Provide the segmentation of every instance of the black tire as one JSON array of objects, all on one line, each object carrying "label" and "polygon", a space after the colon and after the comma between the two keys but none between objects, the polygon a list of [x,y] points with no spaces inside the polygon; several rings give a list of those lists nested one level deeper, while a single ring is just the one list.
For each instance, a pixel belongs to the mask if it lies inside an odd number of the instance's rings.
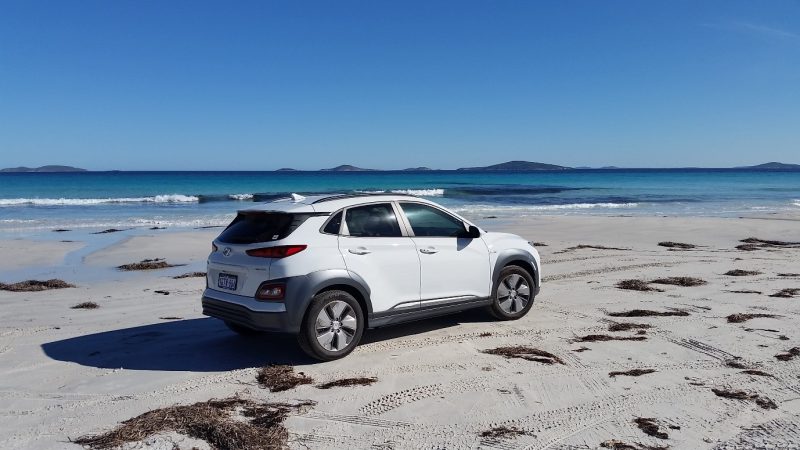
[{"label": "black tire", "polygon": [[263,332],[250,328],[232,322],[224,321],[225,325],[231,330],[240,335],[248,337],[257,336],[263,334]]},{"label": "black tire", "polygon": [[[516,320],[526,315],[533,305],[535,297],[534,290],[535,285],[532,277],[530,273],[522,267],[514,265],[509,265],[502,269],[492,290],[492,294],[493,302],[489,308],[489,312],[498,320]],[[524,302],[524,295],[516,293],[516,287],[527,286],[528,297],[526,303],[521,308],[517,300]],[[508,291],[514,292],[514,298],[509,305],[508,298],[501,295]],[[521,283],[516,286],[509,286],[506,280],[516,280],[521,279]],[[502,305],[508,305],[510,306],[506,308]]]},{"label": "black tire", "polygon": [[[363,311],[357,300],[350,294],[344,291],[330,290],[316,295],[312,300],[303,320],[298,338],[299,347],[309,356],[320,361],[329,361],[341,358],[350,353],[358,344],[363,334],[366,323]],[[335,310],[343,308],[338,318]],[[323,343],[331,337],[327,344],[328,348]],[[327,328],[326,320],[331,326]]]}]

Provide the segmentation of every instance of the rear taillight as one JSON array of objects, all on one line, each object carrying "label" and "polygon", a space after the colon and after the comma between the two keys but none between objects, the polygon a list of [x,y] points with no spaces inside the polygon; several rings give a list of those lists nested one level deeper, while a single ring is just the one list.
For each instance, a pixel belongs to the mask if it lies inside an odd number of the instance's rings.
[{"label": "rear taillight", "polygon": [[218,248],[215,243],[212,242],[212,253],[217,251],[218,249]]},{"label": "rear taillight", "polygon": [[255,297],[260,300],[283,300],[285,296],[285,284],[281,283],[263,283],[258,289]]},{"label": "rear taillight", "polygon": [[290,256],[300,252],[306,249],[308,245],[288,245],[284,246],[279,246],[255,249],[247,250],[246,252],[249,256],[267,258],[282,258]]}]

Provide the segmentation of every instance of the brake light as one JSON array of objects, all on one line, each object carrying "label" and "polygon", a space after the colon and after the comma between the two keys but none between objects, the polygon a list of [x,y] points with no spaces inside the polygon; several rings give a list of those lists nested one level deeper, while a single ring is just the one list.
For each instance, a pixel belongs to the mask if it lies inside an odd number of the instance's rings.
[{"label": "brake light", "polygon": [[256,298],[262,300],[283,300],[285,296],[285,284],[281,283],[263,283],[259,288],[256,294]]},{"label": "brake light", "polygon": [[215,243],[212,242],[212,253],[217,251],[218,249],[218,248]]},{"label": "brake light", "polygon": [[284,246],[279,246],[247,250],[246,252],[249,256],[267,258],[282,258],[294,255],[306,249],[308,245],[288,245]]}]

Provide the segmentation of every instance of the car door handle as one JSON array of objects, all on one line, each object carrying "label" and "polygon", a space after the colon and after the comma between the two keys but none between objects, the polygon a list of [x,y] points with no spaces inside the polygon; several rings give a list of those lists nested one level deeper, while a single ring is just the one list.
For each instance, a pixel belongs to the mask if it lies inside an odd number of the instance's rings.
[{"label": "car door handle", "polygon": [[434,254],[438,252],[438,251],[436,248],[432,247],[429,247],[425,248],[421,248],[420,251],[421,253],[428,254]]},{"label": "car door handle", "polygon": [[368,249],[364,247],[360,247],[356,248],[352,248],[348,250],[351,253],[357,255],[365,255],[370,253],[372,252]]}]

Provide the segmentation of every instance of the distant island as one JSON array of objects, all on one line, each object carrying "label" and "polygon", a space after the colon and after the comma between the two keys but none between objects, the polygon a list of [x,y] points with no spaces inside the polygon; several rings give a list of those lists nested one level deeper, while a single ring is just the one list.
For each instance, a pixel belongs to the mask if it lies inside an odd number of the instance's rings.
[{"label": "distant island", "polygon": [[370,169],[362,168],[350,165],[341,165],[336,167],[327,169],[321,169],[321,171],[338,172],[362,172],[375,171],[374,169]]},{"label": "distant island", "polygon": [[736,167],[739,169],[744,169],[767,170],[800,170],[800,165],[796,164],[791,164],[776,162],[769,162],[767,163],[752,166]]},{"label": "distant island", "polygon": [[429,171],[433,170],[433,169],[426,167],[422,166],[423,167],[408,168],[402,170],[404,171]]},{"label": "distant island", "polygon": [[69,166],[55,165],[46,165],[34,168],[24,167],[8,168],[0,169],[0,172],[22,173],[37,172],[45,172],[49,173],[58,172],[85,172],[88,170]]},{"label": "distant island", "polygon": [[571,167],[542,163],[525,161],[508,161],[508,162],[482,167],[477,167],[459,168],[458,171],[551,171],[570,170]]},{"label": "distant island", "polygon": [[296,169],[290,168],[281,168],[274,171],[279,172],[293,172],[297,171]]}]

